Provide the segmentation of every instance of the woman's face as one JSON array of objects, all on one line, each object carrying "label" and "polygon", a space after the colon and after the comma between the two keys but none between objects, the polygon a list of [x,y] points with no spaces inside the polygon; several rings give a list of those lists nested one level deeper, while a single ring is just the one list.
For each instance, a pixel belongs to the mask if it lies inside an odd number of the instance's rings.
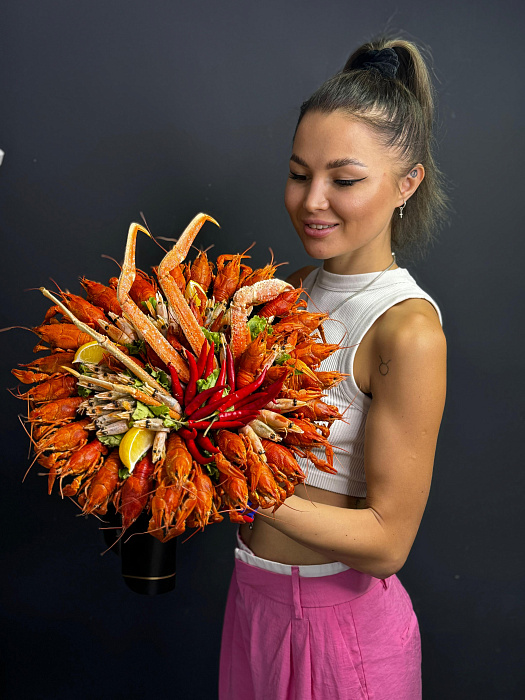
[{"label": "woman's face", "polygon": [[295,228],[307,252],[311,257],[325,260],[325,270],[341,274],[351,274],[381,270],[391,262],[390,223],[394,208],[403,204],[403,197],[393,173],[393,159],[388,149],[381,145],[371,128],[339,111],[328,114],[309,112],[303,117],[296,134],[290,164],[290,173],[285,192],[285,205]]}]

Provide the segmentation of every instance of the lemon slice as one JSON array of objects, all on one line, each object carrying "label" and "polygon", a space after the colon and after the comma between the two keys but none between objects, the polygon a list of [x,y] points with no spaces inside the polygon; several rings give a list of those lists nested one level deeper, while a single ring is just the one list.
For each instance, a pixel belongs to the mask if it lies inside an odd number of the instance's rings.
[{"label": "lemon slice", "polygon": [[185,294],[185,298],[190,302],[193,298],[197,306],[201,306],[201,300],[196,291],[198,288],[206,298],[206,293],[203,288],[200,284],[190,279],[186,287]]},{"label": "lemon slice", "polygon": [[132,428],[126,432],[119,445],[119,455],[122,462],[127,469],[132,472],[135,466],[145,454],[152,446],[155,438],[155,431],[141,428]]},{"label": "lemon slice", "polygon": [[97,364],[101,361],[104,354],[106,352],[102,346],[98,344],[98,342],[94,340],[81,345],[76,352],[72,363],[88,363]]}]

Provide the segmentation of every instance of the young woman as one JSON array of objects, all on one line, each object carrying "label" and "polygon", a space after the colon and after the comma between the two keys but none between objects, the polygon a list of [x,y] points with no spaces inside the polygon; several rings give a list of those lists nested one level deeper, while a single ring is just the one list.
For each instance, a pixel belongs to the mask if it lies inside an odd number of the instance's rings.
[{"label": "young woman", "polygon": [[438,305],[418,285],[406,269],[396,266],[394,251],[428,237],[445,213],[447,200],[432,153],[433,91],[422,55],[413,42],[385,38],[362,46],[351,56],[342,72],[330,79],[302,106],[293,144],[285,203],[293,224],[309,256],[324,261],[322,268],[301,270],[290,278],[297,285],[301,280],[309,295],[309,309],[330,312],[331,320],[325,323],[326,340],[346,346],[323,363],[323,370],[339,370],[349,376],[324,399],[344,412],[345,420],[334,423],[330,437],[335,453],[336,476],[302,462],[308,478],[275,514],[259,510],[252,527],[241,526],[224,624],[220,677],[220,700],[255,699],[287,700],[332,699],[416,700],[421,697],[419,626],[409,597],[396,575],[410,552],[429,494],[436,442],[445,400],[446,348]]}]

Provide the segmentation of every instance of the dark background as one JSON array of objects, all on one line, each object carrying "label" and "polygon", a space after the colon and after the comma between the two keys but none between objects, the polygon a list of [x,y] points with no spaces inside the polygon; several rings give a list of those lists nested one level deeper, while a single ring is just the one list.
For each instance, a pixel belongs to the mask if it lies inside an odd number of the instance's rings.
[{"label": "dark background", "polygon": [[[196,212],[206,210],[221,222],[220,230],[207,223],[196,242],[200,247],[214,243],[216,253],[241,251],[254,241],[253,263],[267,263],[270,245],[279,261],[291,261],[290,270],[310,262],[296,239],[282,202],[292,135],[300,103],[343,64],[351,50],[382,30],[398,31],[431,49],[438,95],[438,161],[449,183],[455,211],[427,258],[407,266],[441,306],[449,347],[449,394],[437,453],[432,493],[414,549],[400,576],[412,597],[422,628],[425,700],[525,698],[523,662],[525,620],[522,506],[523,500],[523,268],[525,257],[523,238],[523,4],[518,2],[327,1],[195,2],[116,0],[67,1],[7,0],[0,11],[1,43],[0,146],[6,153],[0,172],[0,221],[2,237],[2,298],[0,326],[39,325],[49,303],[33,287],[50,284],[49,277],[78,294],[80,273],[105,282],[118,268],[100,254],[122,259],[127,228],[143,211],[154,234],[177,237]],[[178,548],[178,583],[174,593],[150,598],[129,592],[120,576],[118,558],[104,549],[97,521],[80,519],[73,503],[46,496],[46,485],[36,466],[22,484],[29,444],[15,414],[25,408],[5,392],[2,403],[2,635],[0,692],[4,698],[214,698],[223,607],[232,564],[233,526],[216,525]],[[2,333],[2,387],[16,386],[9,368],[31,360],[36,336],[22,329]],[[144,236],[139,239],[138,264],[145,269],[160,260],[160,250]]]}]

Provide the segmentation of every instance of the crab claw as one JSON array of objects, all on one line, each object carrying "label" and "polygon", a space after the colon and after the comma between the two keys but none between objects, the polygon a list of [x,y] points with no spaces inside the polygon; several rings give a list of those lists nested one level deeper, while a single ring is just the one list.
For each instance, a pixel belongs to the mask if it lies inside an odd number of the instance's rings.
[{"label": "crab claw", "polygon": [[192,220],[174,246],[166,255],[158,266],[157,277],[168,302],[169,307],[183,331],[195,354],[199,355],[202,345],[205,341],[205,337],[187,302],[170,273],[173,269],[185,259],[194,240],[204,223],[210,221],[218,226],[218,222],[207,214],[200,213]]},{"label": "crab claw", "polygon": [[230,345],[234,358],[239,357],[244,351],[251,340],[251,336],[247,324],[248,317],[253,306],[271,301],[284,291],[292,288],[292,286],[284,281],[276,278],[272,279],[259,281],[251,285],[242,287],[235,292],[230,306],[231,336]]},{"label": "crab claw", "polygon": [[138,223],[132,223],[129,229],[124,260],[117,288],[117,299],[122,309],[129,317],[133,325],[149,345],[166,365],[172,364],[183,381],[188,381],[189,375],[187,364],[152,322],[150,318],[144,314],[131,298],[129,293],[136,276],[135,263],[136,237],[139,230],[151,237],[148,231]]},{"label": "crab claw", "polygon": [[160,277],[164,277],[173,269],[185,259],[188,254],[192,244],[203,225],[206,221],[210,221],[219,227],[221,227],[214,218],[204,213],[199,213],[193,218],[175,244],[171,251],[168,252],[160,263],[158,269]]}]

